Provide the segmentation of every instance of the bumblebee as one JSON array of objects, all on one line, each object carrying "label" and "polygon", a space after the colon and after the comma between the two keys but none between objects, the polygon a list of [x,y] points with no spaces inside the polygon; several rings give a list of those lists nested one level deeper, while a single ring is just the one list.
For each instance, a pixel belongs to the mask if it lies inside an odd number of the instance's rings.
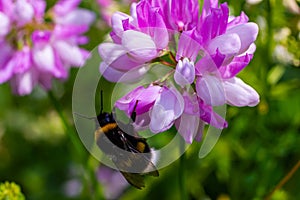
[{"label": "bumblebee", "polygon": [[[118,169],[129,183],[133,186],[139,189],[145,188],[144,180],[144,176],[147,175],[158,177],[160,175],[151,160],[153,156],[150,148],[146,141],[146,139],[138,136],[134,130],[133,123],[123,124],[119,127],[113,116],[113,112],[111,113],[103,112],[102,95],[102,90],[101,92],[101,109],[100,113],[97,117],[97,122],[95,134],[95,140],[98,147],[111,159]],[[137,101],[135,107],[131,115],[131,120],[135,123],[136,114],[135,109],[138,103]]]}]

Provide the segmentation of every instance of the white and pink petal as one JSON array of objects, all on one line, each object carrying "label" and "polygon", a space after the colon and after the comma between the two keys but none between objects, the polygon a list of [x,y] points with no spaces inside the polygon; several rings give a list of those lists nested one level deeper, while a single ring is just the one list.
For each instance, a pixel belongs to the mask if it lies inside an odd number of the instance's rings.
[{"label": "white and pink petal", "polygon": [[226,31],[226,34],[237,34],[239,37],[241,42],[241,46],[239,51],[239,55],[240,54],[246,51],[252,43],[256,40],[258,33],[258,31],[259,29],[257,24],[252,22],[248,22],[250,23],[241,24],[234,26]]},{"label": "white and pink petal", "polygon": [[242,81],[240,78],[235,77],[230,79],[229,79],[224,82],[224,87],[226,96],[226,100],[228,104],[240,107],[247,106],[251,106],[249,107],[256,106],[259,102],[259,96],[257,92],[250,86]]},{"label": "white and pink petal", "polygon": [[225,93],[223,84],[223,80],[215,75],[206,74],[201,77],[198,77],[196,81],[196,88],[197,94],[206,104],[214,106],[218,106],[226,104]]}]

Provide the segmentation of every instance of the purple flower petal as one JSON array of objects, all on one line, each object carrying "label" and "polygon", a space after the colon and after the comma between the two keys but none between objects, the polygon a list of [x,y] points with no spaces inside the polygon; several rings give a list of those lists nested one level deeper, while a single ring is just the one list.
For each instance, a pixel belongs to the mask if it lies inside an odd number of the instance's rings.
[{"label": "purple flower petal", "polygon": [[214,61],[215,66],[219,69],[220,67],[226,60],[225,61],[226,55],[223,54],[219,52],[219,49],[217,49],[215,54],[210,55],[212,60]]},{"label": "purple flower petal", "polygon": [[0,10],[9,15],[10,17],[13,11],[14,5],[14,4],[13,0],[0,0]]},{"label": "purple flower petal", "polygon": [[23,25],[28,22],[31,21],[34,16],[34,9],[32,5],[28,2],[25,0],[18,0],[15,2],[14,13],[14,17],[18,24],[22,26]]},{"label": "purple flower petal", "polygon": [[195,76],[195,68],[194,63],[190,61],[186,58],[182,59],[184,60],[179,60],[177,66],[176,65],[176,70],[174,76],[174,80],[175,78],[176,83],[183,87],[188,84],[190,84],[194,82]]},{"label": "purple flower petal", "polygon": [[127,111],[128,116],[130,116],[134,110],[134,108],[137,115],[140,115],[144,113],[149,111],[152,107],[156,100],[159,96],[161,91],[161,87],[160,86],[156,86],[150,85],[149,87],[145,88],[142,86],[138,87],[124,96],[115,103],[116,107],[122,110]]},{"label": "purple flower petal", "polygon": [[119,58],[121,56],[125,54],[126,54],[126,52],[125,48],[121,45],[116,44],[112,43],[103,43],[99,45],[98,50],[99,54],[104,61],[109,65]]},{"label": "purple flower petal", "polygon": [[243,12],[241,12],[240,16],[234,17],[230,17],[229,22],[227,26],[227,29],[231,29],[230,28],[239,24],[243,24],[248,22],[249,20],[248,16]]},{"label": "purple flower petal", "polygon": [[166,16],[166,20],[169,21],[170,26],[175,30],[177,31],[181,31],[190,30],[196,26],[198,22],[199,14],[199,4],[197,1],[193,0],[178,0],[176,1],[172,1],[168,4],[169,6],[169,12],[165,12],[170,16]]},{"label": "purple flower petal", "polygon": [[238,56],[245,56],[247,54],[251,55],[252,57],[256,50],[256,46],[253,42],[252,44],[250,44],[249,48],[243,53]]},{"label": "purple flower petal", "polygon": [[11,60],[11,59],[13,55],[13,50],[11,46],[4,42],[0,42],[1,55],[0,58],[0,84],[5,82],[11,78],[13,74],[14,66],[15,68],[14,60]]},{"label": "purple flower petal", "polygon": [[199,142],[202,140],[203,132],[204,132],[205,122],[202,120],[200,120],[198,126],[198,130],[196,135],[194,139]]},{"label": "purple flower petal", "polygon": [[43,31],[37,30],[33,32],[31,38],[32,36],[32,40],[34,44],[34,45],[39,47],[44,45],[50,41],[51,36],[51,32],[49,31]]},{"label": "purple flower petal", "polygon": [[228,104],[240,107],[245,106],[251,106],[249,107],[256,106],[259,102],[259,96],[257,92],[251,87],[245,83],[240,79],[236,77],[234,77],[234,78],[226,80],[224,83],[224,87],[226,95],[226,99],[228,103]]},{"label": "purple flower petal", "polygon": [[251,60],[253,56],[251,55],[246,54],[245,56],[236,57],[231,61],[229,65],[223,66],[222,65],[219,69],[220,73],[224,79],[232,78],[238,74],[242,69],[248,65]]},{"label": "purple flower petal", "polygon": [[210,42],[207,49],[210,54],[215,54],[217,50],[222,54],[226,56],[225,60],[226,59],[230,59],[231,58],[239,52],[241,48],[241,41],[239,35],[235,34],[224,34],[217,37],[216,37],[211,41]]},{"label": "purple flower petal", "polygon": [[218,8],[218,0],[204,0],[202,11],[201,17],[204,18],[208,16],[210,13],[211,15],[211,8]]},{"label": "purple flower petal", "polygon": [[151,115],[151,121],[149,126],[151,131],[154,133],[159,133],[164,131],[170,128],[173,124],[174,118],[174,114],[173,110],[168,110],[164,109],[164,107],[159,104],[157,104],[153,107]]},{"label": "purple flower petal", "polygon": [[124,13],[120,12],[115,12],[112,16],[111,20],[112,28],[112,29],[114,33],[118,38],[122,38],[122,35],[125,30],[124,31],[123,22],[125,20],[129,20],[130,22],[133,21],[132,17]]},{"label": "purple flower petal", "polygon": [[138,80],[142,78],[145,73],[149,70],[149,66],[145,65],[141,66],[138,68],[128,71],[120,71],[112,67],[107,65],[105,62],[101,62],[99,68],[100,73],[109,81],[112,82],[116,82],[120,81],[125,82],[133,82]]},{"label": "purple flower petal", "polygon": [[[72,66],[70,66],[67,64],[62,62],[62,61],[58,53],[59,52],[54,52],[55,64],[55,68],[53,70],[52,74],[53,74],[55,78],[64,79],[66,79],[68,75],[68,69]],[[48,76],[50,77],[49,73]],[[46,75],[42,76],[45,77],[45,76]],[[43,74],[45,73],[40,73]]]},{"label": "purple flower petal", "polygon": [[216,106],[224,105],[226,101],[225,100],[225,95],[223,83],[221,79],[213,75],[206,74],[201,77],[198,78],[196,82],[196,88],[197,94],[205,103],[209,105]]},{"label": "purple flower petal", "polygon": [[175,89],[173,88],[167,89],[169,88],[164,88],[161,93],[161,94],[156,101],[152,109],[151,116],[151,121],[149,126],[151,131],[154,133],[157,133],[162,132],[170,128],[173,124],[176,119],[183,113],[184,107],[184,100],[180,93]]},{"label": "purple flower petal", "polygon": [[9,17],[2,12],[0,10],[0,38],[6,35],[10,30],[10,21]]},{"label": "purple flower petal", "polygon": [[192,143],[193,139],[198,135],[198,137],[200,133],[202,135],[203,124],[202,120],[200,120],[199,106],[197,96],[196,94],[190,94],[186,92],[183,93],[184,103],[184,111],[180,118],[179,118],[175,121],[175,125],[179,133],[180,133],[187,143]]},{"label": "purple flower petal", "polygon": [[184,31],[181,35],[179,39],[178,46],[178,48],[176,56],[176,60],[180,60],[182,58],[186,57],[190,59],[192,61],[196,61],[196,59],[201,48],[201,47],[198,41],[195,40],[195,38],[197,38],[195,29],[188,31]]},{"label": "purple flower petal", "polygon": [[190,30],[196,26],[198,22],[199,16],[199,4],[197,1],[193,0],[179,0],[175,1],[161,0],[152,0],[151,3],[152,6],[159,9],[166,25],[166,29],[171,29],[177,31],[183,31]]},{"label": "purple flower petal", "polygon": [[9,80],[13,75],[13,71],[14,71],[15,64],[14,60],[10,60],[5,66],[0,69],[0,84],[5,82]]},{"label": "purple flower petal", "polygon": [[104,44],[100,44],[98,50],[100,55],[104,61],[108,65],[112,68],[116,69],[116,70],[125,72],[130,70],[133,69],[144,66],[141,64],[144,62],[139,62],[134,58],[129,56],[125,48],[121,45],[116,44],[112,43],[102,43]]},{"label": "purple flower petal", "polygon": [[206,104],[201,100],[199,100],[200,116],[201,119],[211,125],[219,129],[227,128],[228,124],[225,119],[224,120],[221,116],[214,112],[212,106],[210,106]]},{"label": "purple flower petal", "polygon": [[161,87],[159,86],[154,86],[150,85],[150,86],[146,88],[137,96],[135,100],[130,103],[129,107],[129,111],[132,113],[136,103],[135,101],[137,100],[138,100],[138,103],[136,107],[136,112],[138,115],[149,111],[152,106],[159,96],[161,89]]},{"label": "purple flower petal", "polygon": [[77,9],[67,13],[66,11],[64,15],[60,16],[62,17],[57,16],[55,20],[57,24],[64,24],[81,25],[85,25],[89,26],[95,19],[95,17],[96,17],[94,13],[85,9],[83,9],[77,8]]},{"label": "purple flower petal", "polygon": [[135,119],[134,126],[135,130],[140,131],[149,129],[149,125],[151,120],[150,113],[152,111],[147,111],[149,112],[146,112],[142,114],[136,116],[136,121]]},{"label": "purple flower petal", "polygon": [[[211,8],[210,12],[206,12],[209,10],[205,9],[203,14],[208,16],[201,16],[202,19],[200,24],[197,28],[203,40],[204,44],[205,44],[217,36],[220,35],[224,34],[226,30],[228,19],[229,11],[228,7],[226,3],[220,4],[220,8]],[[216,3],[214,2],[210,2],[214,4]]]},{"label": "purple flower petal", "polygon": [[[217,53],[217,54],[210,56],[212,55],[207,55],[202,58],[196,63],[195,67],[196,75],[201,76],[204,74],[210,73],[213,74],[218,73],[218,67],[220,67],[216,65],[217,60],[218,61],[221,55],[216,55],[218,54],[218,50]],[[216,59],[216,63],[214,59]],[[216,57],[217,56],[219,57]]]},{"label": "purple flower petal", "polygon": [[242,53],[247,50],[252,43],[256,40],[258,33],[258,25],[252,22],[248,22],[250,23],[240,24],[231,28],[226,31],[227,34],[234,34],[234,33],[238,35],[240,39],[241,43],[241,47],[239,53]]},{"label": "purple flower petal", "polygon": [[53,48],[49,45],[46,45],[42,48],[34,48],[33,51],[33,60],[38,69],[43,72],[53,72],[53,71],[55,68],[55,60]]},{"label": "purple flower petal", "polygon": [[151,7],[151,5],[146,1],[142,1],[137,4],[136,9],[137,18],[138,26],[142,32],[143,32],[149,35],[153,40],[155,44],[158,49],[165,49],[168,44],[169,39],[168,35],[168,31],[166,29],[165,23],[159,9],[157,8]]},{"label": "purple flower petal", "polygon": [[71,12],[73,10],[80,4],[81,0],[74,0],[70,1],[64,0],[60,0],[55,4],[54,9],[54,11],[56,15],[65,15],[67,13]]},{"label": "purple flower petal", "polygon": [[13,81],[12,85],[14,92],[15,93],[22,96],[22,95],[26,95],[31,93],[37,81],[36,77],[35,76],[31,71],[27,71],[26,73],[16,75],[16,76]]},{"label": "purple flower petal", "polygon": [[119,171],[114,170],[108,167],[101,165],[103,166],[100,166],[97,172],[97,178],[99,182],[103,185],[104,189],[104,194],[107,199],[118,199],[118,198],[122,193],[129,185],[127,181],[124,178]]},{"label": "purple flower petal", "polygon": [[136,101],[137,96],[143,91],[146,89],[142,86],[140,86],[136,88],[121,98],[119,99],[115,102],[115,106],[119,109],[124,111],[128,111],[127,112],[129,116],[131,112],[129,110],[129,104],[132,102]]},{"label": "purple flower petal", "polygon": [[150,36],[140,32],[131,30],[130,30],[123,32],[122,40],[122,44],[133,59],[138,62],[146,62],[156,57],[157,53],[157,49],[154,42],[151,38]]},{"label": "purple flower petal", "polygon": [[135,62],[134,62],[128,57],[126,49],[121,45],[116,44],[112,43],[103,43],[99,45],[98,50],[99,54],[105,62],[108,66],[109,65],[117,70],[121,70],[124,71],[129,70],[138,66],[140,64]]},{"label": "purple flower petal", "polygon": [[89,27],[86,25],[72,25],[69,24],[65,25],[56,25],[52,33],[54,35],[55,39],[66,40],[73,37],[78,37],[78,35],[85,33],[88,29]]},{"label": "purple flower petal", "polygon": [[42,0],[35,0],[33,5],[32,5],[34,9],[34,16],[35,20],[36,20],[41,23],[45,20],[43,19],[46,7],[46,2]]},{"label": "purple flower petal", "polygon": [[184,92],[182,95],[184,99],[184,113],[191,115],[194,115],[199,116],[199,111],[198,98],[196,93],[190,94],[188,92]]},{"label": "purple flower petal", "polygon": [[31,66],[32,65],[31,56],[31,50],[29,46],[24,46],[22,50],[14,53],[16,54],[14,56],[12,59],[15,61],[14,73],[23,73],[28,70]]},{"label": "purple flower petal", "polygon": [[85,60],[84,59],[78,46],[72,45],[71,44],[64,41],[57,41],[53,44],[55,49],[59,55],[62,60],[67,63],[74,66],[81,66],[83,65]]},{"label": "purple flower petal", "polygon": [[177,121],[176,119],[175,125],[178,131],[187,143],[191,144],[193,141],[198,132],[198,128],[200,120],[199,116],[191,115],[190,115],[183,113],[179,119]]}]

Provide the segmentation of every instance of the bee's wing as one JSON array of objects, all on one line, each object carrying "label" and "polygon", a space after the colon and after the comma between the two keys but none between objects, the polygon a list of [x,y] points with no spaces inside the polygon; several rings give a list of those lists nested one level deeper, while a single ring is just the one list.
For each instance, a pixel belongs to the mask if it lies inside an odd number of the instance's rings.
[{"label": "bee's wing", "polygon": [[113,162],[120,172],[124,177],[127,181],[127,182],[138,189],[143,189],[141,188],[145,187],[144,178],[144,174],[142,173],[131,173],[127,171],[133,170],[137,167],[139,167],[139,163],[136,161],[141,160],[139,159],[137,160],[136,155],[140,155],[128,151],[129,155],[119,154],[115,154],[114,160],[113,158],[112,160]]},{"label": "bee's wing", "polygon": [[[149,165],[151,165],[150,168],[151,166],[151,171],[149,172],[143,173],[146,175],[157,177],[159,176],[159,172],[158,171],[154,165],[154,164],[150,162]],[[153,172],[152,170],[153,168]]]},{"label": "bee's wing", "polygon": [[146,157],[143,153],[140,152],[136,149],[133,146],[129,141],[127,144],[127,145],[131,152],[133,152],[133,156],[136,156],[137,164],[143,166],[148,166],[144,169],[150,172],[141,173],[145,175],[156,176],[156,177],[160,175],[159,174],[155,166],[150,159]]},{"label": "bee's wing", "polygon": [[[137,150],[130,144],[129,145],[128,140],[125,145],[129,149],[128,154],[121,154],[115,153],[116,157],[113,161],[116,166],[120,171],[126,180],[133,186],[139,189],[141,189],[146,186],[145,185],[144,181],[145,175],[155,176],[159,176],[159,174],[156,168],[152,162],[143,154],[141,153]],[[130,173],[131,169],[133,171],[140,171],[140,173]],[[151,172],[142,173],[146,169],[150,171]]]},{"label": "bee's wing", "polygon": [[136,173],[129,173],[120,171],[124,177],[127,181],[129,183],[133,186],[139,189],[143,189],[141,188],[145,187],[144,179],[144,175]]}]

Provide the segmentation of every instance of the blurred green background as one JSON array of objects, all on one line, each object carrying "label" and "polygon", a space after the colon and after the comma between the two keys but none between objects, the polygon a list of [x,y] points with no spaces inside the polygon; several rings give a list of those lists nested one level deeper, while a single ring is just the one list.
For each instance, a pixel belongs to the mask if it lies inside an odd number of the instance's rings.
[{"label": "blurred green background", "polygon": [[[253,108],[240,108],[228,107],[226,118],[230,126],[223,131],[217,144],[209,155],[202,159],[197,158],[201,143],[194,142],[186,153],[183,167],[179,165],[181,161],[177,161],[160,171],[160,178],[146,178],[146,189],[140,191],[128,186],[120,199],[180,199],[184,187],[187,199],[217,199],[221,200],[234,199],[264,199],[300,159],[300,60],[300,50],[299,36],[300,24],[299,1],[277,0],[264,0],[254,5],[238,0],[227,0],[232,15],[239,15],[242,9],[249,17],[251,21],[256,22],[260,28],[259,36],[256,42],[257,48],[254,58],[248,67],[239,74],[242,79],[256,89],[260,95],[261,101],[259,105]],[[47,93],[38,87],[31,95],[22,97],[12,95],[9,84],[1,84],[0,89],[0,182],[13,181],[20,185],[26,198],[31,200],[64,199],[101,199],[101,186],[93,176],[99,163],[88,155],[85,149],[81,144],[82,155],[79,155],[67,134],[56,110],[49,98]],[[59,100],[68,121],[73,125],[72,114],[72,88],[76,75],[77,69],[72,69],[68,80],[64,83],[53,81],[53,94]],[[98,16],[97,20],[89,32],[90,42],[85,48],[91,50],[104,40],[109,29],[101,20],[97,4],[91,0],[84,0],[81,6],[96,12]],[[271,199],[283,200],[288,199],[295,200],[300,199],[300,170],[298,170],[283,187],[276,191]],[[111,89],[110,85],[101,85],[107,92]],[[70,192],[69,187],[76,188]],[[54,2],[49,0],[50,6]],[[129,8],[121,7],[125,11]],[[104,105],[107,109],[111,105]],[[105,98],[110,99],[109,94]]]}]

